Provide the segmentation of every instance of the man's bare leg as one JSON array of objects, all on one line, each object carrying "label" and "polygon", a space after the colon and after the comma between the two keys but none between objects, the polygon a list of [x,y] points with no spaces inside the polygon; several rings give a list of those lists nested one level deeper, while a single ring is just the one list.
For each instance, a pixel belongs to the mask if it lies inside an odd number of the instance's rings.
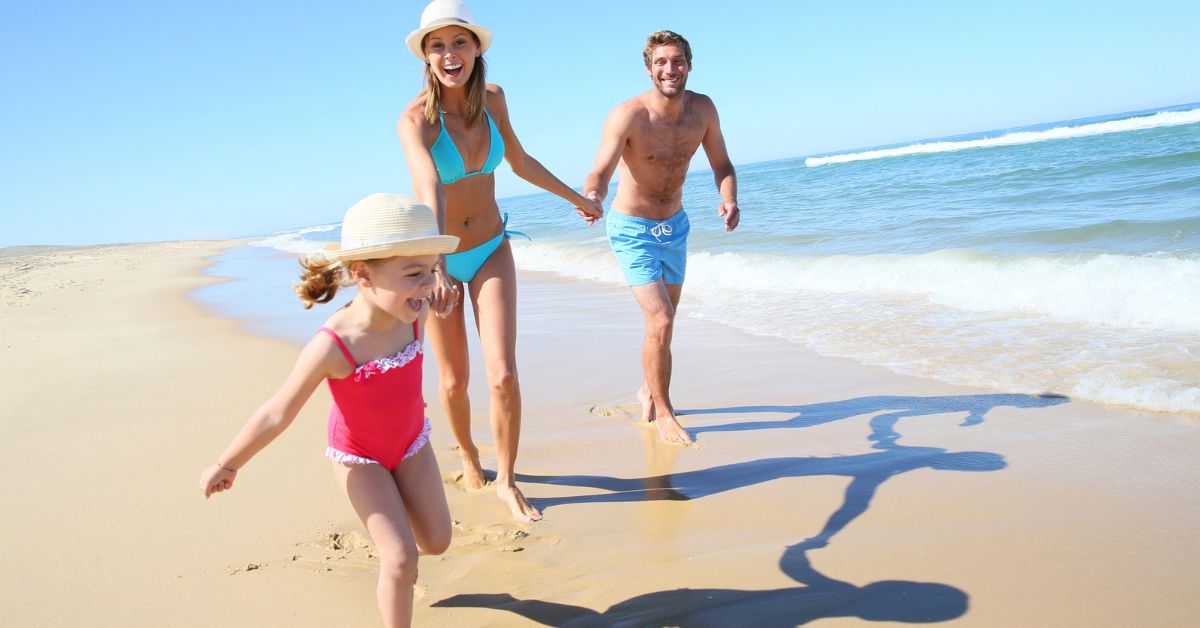
[{"label": "man's bare leg", "polygon": [[674,409],[669,397],[672,362],[670,347],[676,310],[683,285],[667,285],[661,280],[631,288],[642,310],[645,323],[642,357],[644,377],[643,390],[649,393],[647,402],[640,390],[638,395],[643,404],[643,416],[649,420],[653,420],[662,440],[675,443],[689,444],[694,441],[675,418]]},{"label": "man's bare leg", "polygon": [[648,383],[644,377],[642,385],[638,391],[636,396],[642,408],[642,422],[652,422],[655,418],[654,406]]}]

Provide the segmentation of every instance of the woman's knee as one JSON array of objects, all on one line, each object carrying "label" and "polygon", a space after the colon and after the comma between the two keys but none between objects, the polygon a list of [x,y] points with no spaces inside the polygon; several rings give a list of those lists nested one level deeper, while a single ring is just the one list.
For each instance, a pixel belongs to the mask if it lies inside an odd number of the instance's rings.
[{"label": "woman's knee", "polygon": [[452,397],[466,395],[468,390],[469,378],[468,372],[464,371],[444,371],[440,373],[439,384],[442,393]]},{"label": "woman's knee", "polygon": [[488,382],[493,395],[497,395],[505,397],[512,396],[516,394],[519,388],[518,378],[515,365],[511,364],[501,364],[499,365],[489,365],[488,370]]}]

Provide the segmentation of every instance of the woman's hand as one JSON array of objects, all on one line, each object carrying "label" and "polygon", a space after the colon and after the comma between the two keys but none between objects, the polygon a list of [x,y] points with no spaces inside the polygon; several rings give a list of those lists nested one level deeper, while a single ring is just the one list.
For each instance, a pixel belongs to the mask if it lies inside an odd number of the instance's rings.
[{"label": "woman's hand", "polygon": [[461,290],[458,282],[451,278],[444,268],[440,267],[435,271],[435,283],[432,293],[429,298],[430,310],[440,318],[447,318],[458,304],[461,297]]},{"label": "woman's hand", "polygon": [[577,200],[575,204],[577,212],[589,227],[597,222],[603,215],[603,208],[598,194],[594,192],[589,192],[587,196],[582,196]]},{"label": "woman's hand", "polygon": [[201,478],[200,487],[206,499],[213,494],[219,492],[231,489],[236,478],[237,470],[227,468],[219,463],[215,463],[203,471]]}]

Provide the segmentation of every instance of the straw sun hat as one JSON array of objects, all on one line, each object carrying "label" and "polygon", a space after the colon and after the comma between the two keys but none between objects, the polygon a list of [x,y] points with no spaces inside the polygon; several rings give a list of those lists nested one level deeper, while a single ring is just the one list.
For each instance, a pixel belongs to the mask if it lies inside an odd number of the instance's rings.
[{"label": "straw sun hat", "polygon": [[420,20],[420,27],[407,36],[406,43],[409,49],[418,59],[425,61],[425,55],[422,47],[423,39],[428,33],[447,26],[460,26],[471,31],[477,36],[480,46],[480,54],[484,53],[489,48],[492,38],[491,30],[475,23],[473,16],[468,7],[459,0],[432,0],[423,11]]},{"label": "straw sun hat", "polygon": [[459,241],[458,236],[442,235],[431,208],[398,194],[375,193],[359,201],[347,210],[342,224],[340,244],[331,244],[323,248],[322,253],[327,259],[344,262],[400,256],[434,255],[453,252]]}]

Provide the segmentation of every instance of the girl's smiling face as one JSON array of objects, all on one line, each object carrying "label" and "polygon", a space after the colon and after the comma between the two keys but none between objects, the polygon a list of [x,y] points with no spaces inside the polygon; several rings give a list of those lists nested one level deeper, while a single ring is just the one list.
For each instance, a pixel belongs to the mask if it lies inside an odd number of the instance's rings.
[{"label": "girl's smiling face", "polygon": [[404,323],[410,323],[418,319],[435,284],[433,269],[438,255],[409,257],[399,256],[364,263],[365,273],[353,271],[361,292],[378,308]]}]

